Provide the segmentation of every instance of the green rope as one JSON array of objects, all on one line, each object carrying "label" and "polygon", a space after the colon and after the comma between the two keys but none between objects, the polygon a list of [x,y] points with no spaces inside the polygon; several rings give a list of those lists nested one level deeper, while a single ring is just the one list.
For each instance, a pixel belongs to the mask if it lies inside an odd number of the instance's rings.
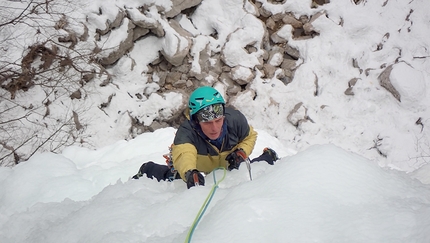
[{"label": "green rope", "polygon": [[[213,175],[214,183],[211,190],[204,203],[200,209],[189,231],[185,240],[185,242],[186,242],[190,243],[193,233],[198,223],[204,214],[208,206],[212,199],[215,192],[218,187],[219,183],[223,181],[226,175],[226,169],[223,167],[219,167],[212,171]],[[223,168],[224,172],[223,176],[220,181],[217,182],[216,180],[215,171]]]}]

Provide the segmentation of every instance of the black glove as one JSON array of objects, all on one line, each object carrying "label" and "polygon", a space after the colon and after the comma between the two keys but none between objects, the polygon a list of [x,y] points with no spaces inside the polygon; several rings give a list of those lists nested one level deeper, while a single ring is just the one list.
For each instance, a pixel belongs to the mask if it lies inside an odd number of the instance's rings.
[{"label": "black glove", "polygon": [[188,189],[194,186],[198,183],[198,185],[204,185],[205,182],[204,177],[198,170],[194,169],[195,170],[191,170],[187,171],[185,175],[187,186]]},{"label": "black glove", "polygon": [[[226,159],[229,163],[228,170],[238,169],[241,163],[245,160],[246,156],[246,153],[240,148],[238,148],[227,156]],[[244,155],[245,157],[245,158],[243,157]]]}]

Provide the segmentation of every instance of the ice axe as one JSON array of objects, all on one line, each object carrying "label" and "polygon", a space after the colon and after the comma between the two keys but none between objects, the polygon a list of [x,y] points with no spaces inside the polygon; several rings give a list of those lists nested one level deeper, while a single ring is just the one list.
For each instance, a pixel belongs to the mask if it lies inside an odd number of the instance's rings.
[{"label": "ice axe", "polygon": [[252,181],[251,164],[251,162],[248,156],[246,156],[245,152],[242,150],[238,150],[237,153],[245,162],[249,173],[250,180]]}]

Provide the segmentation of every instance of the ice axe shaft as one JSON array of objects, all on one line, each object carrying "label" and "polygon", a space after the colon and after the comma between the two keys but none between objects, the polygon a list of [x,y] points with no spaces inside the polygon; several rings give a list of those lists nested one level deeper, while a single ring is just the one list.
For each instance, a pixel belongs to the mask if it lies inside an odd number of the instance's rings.
[{"label": "ice axe shaft", "polygon": [[245,159],[245,161],[249,174],[250,180],[252,181],[251,165],[251,163],[249,157]]},{"label": "ice axe shaft", "polygon": [[249,157],[247,157],[245,153],[243,151],[239,151],[238,153],[240,157],[241,156],[243,158],[246,164],[249,174],[250,180],[252,181],[251,165],[251,163]]}]

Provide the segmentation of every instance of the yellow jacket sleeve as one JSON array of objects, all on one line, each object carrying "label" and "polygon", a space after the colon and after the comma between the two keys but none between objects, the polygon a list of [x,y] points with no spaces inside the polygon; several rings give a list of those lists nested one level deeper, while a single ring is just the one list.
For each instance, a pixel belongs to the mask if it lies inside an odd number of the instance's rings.
[{"label": "yellow jacket sleeve", "polygon": [[189,143],[183,143],[185,144],[173,145],[172,148],[172,155],[173,165],[175,169],[176,170],[177,170],[182,179],[185,181],[185,173],[189,170],[196,169],[197,167],[197,152],[196,148],[193,144]]}]

